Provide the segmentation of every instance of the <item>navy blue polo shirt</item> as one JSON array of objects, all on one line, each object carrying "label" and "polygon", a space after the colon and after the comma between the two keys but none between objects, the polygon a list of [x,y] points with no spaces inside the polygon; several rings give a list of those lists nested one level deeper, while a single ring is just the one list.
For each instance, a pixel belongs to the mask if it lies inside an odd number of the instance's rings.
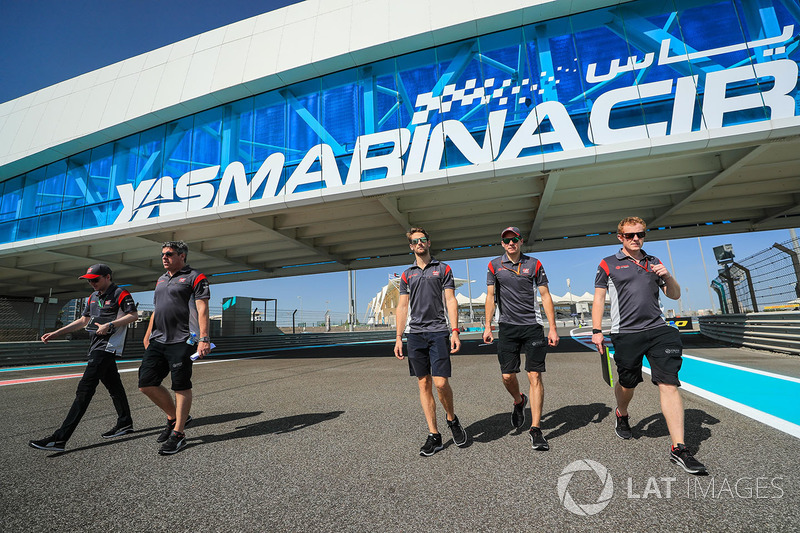
[{"label": "navy blue polo shirt", "polygon": [[192,333],[200,335],[196,305],[195,300],[210,300],[210,290],[208,281],[205,275],[186,265],[172,277],[168,271],[158,279],[153,298],[154,308],[153,325],[150,338],[163,344],[172,344],[186,342]]},{"label": "navy blue polo shirt", "polygon": [[126,314],[136,311],[136,305],[130,293],[126,290],[120,288],[112,282],[105,292],[95,291],[88,297],[86,307],[81,315],[92,319],[86,329],[90,332],[90,351],[101,350],[121,355],[125,337],[126,327],[118,328],[111,336],[99,336],[95,333],[99,325],[108,323]]},{"label": "navy blue polo shirt", "polygon": [[539,303],[537,299],[537,287],[548,285],[548,280],[541,262],[536,258],[521,254],[518,264],[513,263],[505,253],[504,255],[491,260],[488,265],[487,280],[487,286],[495,285],[495,300],[500,313],[499,322],[516,325],[523,325],[544,324]]},{"label": "navy blue polo shirt", "polygon": [[400,279],[399,290],[401,295],[409,294],[410,309],[408,325],[410,333],[443,332],[450,331],[445,310],[443,290],[448,289],[456,289],[451,267],[432,258],[429,264],[423,269],[418,266],[416,262],[403,272]]},{"label": "navy blue polo shirt", "polygon": [[666,325],[659,303],[660,294],[659,289],[667,283],[652,270],[653,265],[662,264],[659,259],[642,251],[644,258],[638,263],[621,250],[617,254],[607,257],[601,261],[596,274],[595,287],[607,289],[611,305],[612,333],[630,333],[652,329]]}]

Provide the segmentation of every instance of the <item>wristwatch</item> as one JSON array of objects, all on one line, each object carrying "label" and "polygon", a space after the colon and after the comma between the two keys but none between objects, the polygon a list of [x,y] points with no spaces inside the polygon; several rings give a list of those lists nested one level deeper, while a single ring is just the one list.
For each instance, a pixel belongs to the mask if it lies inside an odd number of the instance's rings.
[{"label": "wristwatch", "polygon": [[594,329],[593,327],[592,332],[592,334],[602,333],[602,329]]},{"label": "wristwatch", "polygon": [[112,323],[114,322],[109,322],[108,325],[107,333],[109,334],[113,334],[116,330],[116,328],[115,324]]},{"label": "wristwatch", "polygon": [[197,342],[203,342],[210,343],[210,339],[207,335],[206,337],[201,337],[197,339]]}]

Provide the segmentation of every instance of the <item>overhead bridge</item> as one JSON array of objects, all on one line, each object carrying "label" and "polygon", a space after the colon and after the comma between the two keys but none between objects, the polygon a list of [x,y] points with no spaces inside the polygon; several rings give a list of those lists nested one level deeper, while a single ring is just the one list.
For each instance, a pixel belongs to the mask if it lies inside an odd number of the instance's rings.
[{"label": "overhead bridge", "polygon": [[798,94],[800,11],[795,0],[742,0],[742,11],[728,3],[688,0],[674,5],[648,0],[529,1],[510,11],[503,2],[465,9],[462,2],[440,1],[435,9],[415,10],[370,0],[327,12],[303,2],[164,47],[0,105],[0,295],[74,297],[86,291],[76,276],[93,262],[107,263],[130,290],[149,290],[163,270],[159,257],[161,241],[182,239],[190,244],[189,261],[218,283],[406,264],[410,260],[404,232],[413,225],[430,231],[435,256],[447,260],[496,254],[500,228],[516,224],[526,233],[528,250],[557,250],[615,243],[616,222],[632,214],[648,220],[651,240],[796,227],[800,218],[800,101]]}]

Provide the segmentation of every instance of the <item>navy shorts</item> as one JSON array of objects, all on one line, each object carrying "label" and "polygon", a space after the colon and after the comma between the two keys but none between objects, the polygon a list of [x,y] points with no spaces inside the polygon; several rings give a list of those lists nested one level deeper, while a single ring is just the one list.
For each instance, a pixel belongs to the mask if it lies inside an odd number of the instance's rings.
[{"label": "navy shorts", "polygon": [[530,372],[545,372],[545,359],[547,351],[547,345],[542,326],[538,324],[532,325],[519,325],[499,323],[498,356],[502,374],[511,374],[520,372],[521,356],[521,351],[524,346],[526,352],[525,371]]},{"label": "navy shorts", "polygon": [[420,378],[430,375],[451,378],[451,369],[449,332],[427,332],[425,333],[407,333],[408,360],[410,375]]},{"label": "navy shorts", "polygon": [[619,383],[626,388],[633,388],[643,381],[642,372],[643,356],[646,355],[651,368],[651,379],[654,384],[666,384],[680,386],[678,374],[682,364],[682,344],[679,331],[673,327],[665,326],[634,333],[610,334],[615,352],[614,357],[617,367]]},{"label": "navy shorts", "polygon": [[192,388],[191,378],[192,374],[192,362],[189,356],[196,351],[196,347],[185,343],[165,344],[155,341],[151,341],[143,357],[139,372],[139,387],[159,386],[165,377],[171,373],[172,384],[171,389],[175,391],[188,390]]}]

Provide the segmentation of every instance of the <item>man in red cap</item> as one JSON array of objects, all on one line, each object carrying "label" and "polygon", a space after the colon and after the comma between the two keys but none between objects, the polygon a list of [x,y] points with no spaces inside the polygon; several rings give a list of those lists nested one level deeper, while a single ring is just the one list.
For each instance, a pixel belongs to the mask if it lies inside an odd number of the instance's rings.
[{"label": "man in red cap", "polygon": [[[493,343],[491,323],[497,306],[500,312],[498,354],[504,386],[514,399],[511,421],[513,427],[520,428],[525,422],[525,406],[529,398],[521,392],[517,376],[520,371],[522,347],[526,350],[525,368],[530,381],[531,425],[529,436],[534,450],[549,450],[549,445],[539,427],[543,405],[544,391],[541,375],[545,370],[545,358],[548,346],[557,346],[559,339],[556,328],[554,307],[548,287],[548,280],[541,262],[535,258],[522,253],[523,238],[518,227],[508,227],[501,232],[501,241],[506,254],[489,261],[487,277],[487,293],[485,307],[485,327],[483,335],[484,342]],[[537,288],[549,325],[548,335],[545,339],[540,307],[536,296]]]},{"label": "man in red cap", "polygon": [[130,293],[112,283],[112,272],[107,264],[94,264],[80,278],[87,280],[94,290],[89,297],[81,318],[55,331],[42,335],[41,340],[45,343],[55,337],[84,328],[90,333],[90,346],[86,370],[78,385],[74,402],[67,416],[59,429],[48,438],[28,441],[32,448],[61,452],[85,413],[100,381],[108,389],[118,415],[115,426],[100,436],[104,438],[112,438],[133,432],[132,418],[126,395],[116,364],[115,357],[121,355],[124,342],[126,325],[138,319],[136,306]]}]

